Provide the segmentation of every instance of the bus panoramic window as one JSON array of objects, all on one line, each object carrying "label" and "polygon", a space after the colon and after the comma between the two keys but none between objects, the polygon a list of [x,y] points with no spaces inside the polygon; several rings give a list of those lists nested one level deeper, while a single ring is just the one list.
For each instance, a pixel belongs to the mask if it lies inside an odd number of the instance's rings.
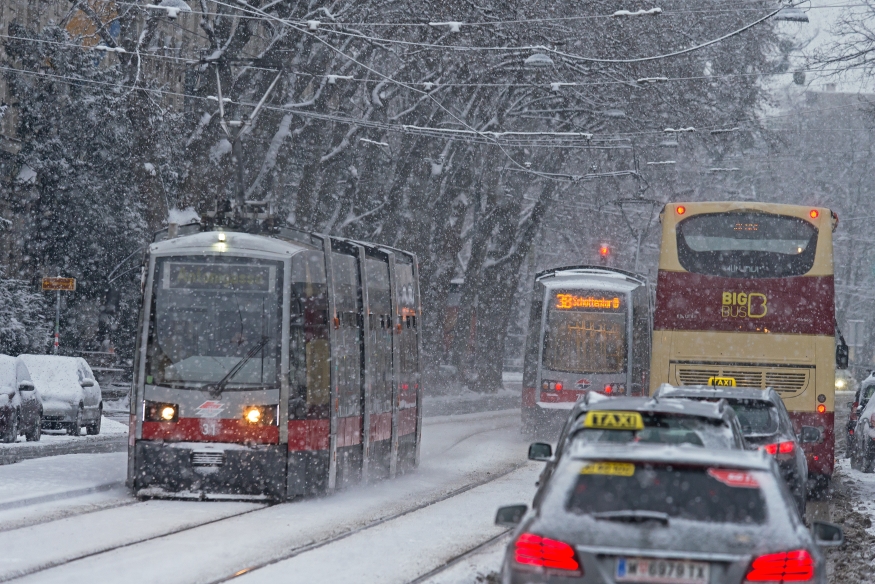
[{"label": "bus panoramic window", "polygon": [[812,224],[799,218],[755,212],[726,212],[691,216],[677,224],[678,261],[685,270],[695,273],[736,278],[754,278],[783,277],[803,275],[811,269],[814,263],[818,232]]},{"label": "bus panoramic window", "polygon": [[256,347],[263,345],[228,382],[227,389],[254,387],[274,387],[278,385],[279,350],[281,337],[280,324],[280,287],[277,282],[282,278],[282,266],[278,263],[235,258],[212,259],[199,258],[171,258],[159,260],[156,273],[155,297],[152,304],[152,339],[147,360],[147,383],[152,384],[194,389],[219,381]]},{"label": "bus panoramic window", "polygon": [[[552,302],[548,311],[548,319],[544,342],[543,364],[544,368],[554,371],[577,373],[621,373],[626,371],[626,324],[625,303],[620,303],[618,299],[612,298],[603,302],[586,302],[576,303],[582,305],[605,304],[605,309],[600,311],[571,308],[563,308],[562,298],[558,302]],[[568,295],[560,293],[557,297]],[[615,309],[613,300],[617,300]]]}]

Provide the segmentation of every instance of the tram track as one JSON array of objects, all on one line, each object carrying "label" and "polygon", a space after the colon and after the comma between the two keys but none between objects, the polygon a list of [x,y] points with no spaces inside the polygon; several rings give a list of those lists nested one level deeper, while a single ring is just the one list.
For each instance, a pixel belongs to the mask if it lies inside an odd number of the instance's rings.
[{"label": "tram track", "polygon": [[[472,482],[448,492],[441,496],[396,513],[377,519],[355,528],[325,539],[296,548],[287,553],[249,567],[240,570],[229,576],[210,581],[209,584],[220,584],[269,566],[301,555],[318,549],[345,539],[368,530],[401,518],[431,506],[458,496],[478,487],[482,486],[508,475],[524,467],[526,463],[522,462],[502,471],[492,474],[488,477]],[[468,550],[464,555],[473,554],[477,550]]]},{"label": "tram track", "polygon": [[451,569],[461,562],[498,542],[512,531],[512,529],[508,529],[470,548],[464,552],[451,558],[444,564],[414,579],[409,581],[408,584],[421,584]]},{"label": "tram track", "polygon": [[[446,492],[433,494],[424,501],[334,535],[296,547],[288,552],[254,564],[213,581],[225,582],[268,566],[315,550],[442,502],[499,479],[523,467],[525,461],[490,472],[485,477],[478,473],[478,478]],[[255,514],[275,505],[265,504],[255,508],[189,524],[143,537],[137,537],[116,545],[109,545],[49,561],[18,571],[0,575],[0,582],[14,581],[67,565],[102,556],[120,550],[172,537],[204,527],[218,524],[244,516]],[[125,499],[117,503],[73,513],[61,513],[51,518],[4,530],[0,528],[0,533],[41,525],[124,507],[144,505],[147,501]],[[458,437],[448,446],[428,456],[437,458],[472,438],[514,427],[515,423],[500,423],[493,427],[466,432]],[[69,492],[52,495],[53,499],[74,498],[81,495],[76,489]],[[42,501],[35,498],[29,502],[23,502],[22,507],[39,505]],[[499,418],[509,415],[509,412],[497,412],[484,417]],[[101,486],[99,490],[111,488]],[[463,555],[477,551],[470,550]]]}]

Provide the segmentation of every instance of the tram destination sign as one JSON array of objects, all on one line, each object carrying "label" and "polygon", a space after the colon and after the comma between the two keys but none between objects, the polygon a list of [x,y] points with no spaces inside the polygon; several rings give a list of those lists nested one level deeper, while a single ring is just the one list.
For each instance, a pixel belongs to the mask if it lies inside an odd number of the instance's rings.
[{"label": "tram destination sign", "polygon": [[165,264],[163,276],[163,288],[168,289],[259,292],[269,292],[273,290],[276,267],[260,264],[237,264],[169,262]]},{"label": "tram destination sign", "polygon": [[565,292],[560,292],[556,294],[556,303],[555,308],[561,310],[588,309],[598,309],[611,311],[620,309],[622,305],[622,299],[618,296],[607,296],[585,292],[581,294],[576,294]]},{"label": "tram destination sign", "polygon": [[42,279],[42,290],[47,291],[76,291],[76,281],[74,278],[54,277],[46,277]]}]

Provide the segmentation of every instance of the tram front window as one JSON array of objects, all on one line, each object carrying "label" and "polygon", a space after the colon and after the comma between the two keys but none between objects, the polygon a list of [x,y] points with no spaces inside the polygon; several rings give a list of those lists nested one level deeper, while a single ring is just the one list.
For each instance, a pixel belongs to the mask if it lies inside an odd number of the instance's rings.
[{"label": "tram front window", "polygon": [[281,289],[282,265],[277,262],[223,256],[216,258],[195,257],[162,259],[157,262],[152,306],[149,349],[146,367],[146,383],[182,388],[197,388],[220,381],[239,364],[245,361],[238,371],[226,380],[225,390],[278,386],[281,336]]},{"label": "tram front window", "polygon": [[546,369],[559,372],[611,374],[626,372],[626,307],[624,298],[606,294],[581,291],[557,292],[548,309],[547,324],[544,340],[543,365]]}]

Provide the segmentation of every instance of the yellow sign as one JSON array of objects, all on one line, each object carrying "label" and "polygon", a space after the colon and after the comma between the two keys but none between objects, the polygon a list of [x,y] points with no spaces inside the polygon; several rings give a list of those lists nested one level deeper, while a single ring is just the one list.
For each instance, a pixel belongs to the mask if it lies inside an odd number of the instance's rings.
[{"label": "yellow sign", "polygon": [[634,475],[635,471],[635,465],[631,463],[615,462],[608,462],[602,461],[589,464],[585,466],[581,469],[580,474],[587,475],[595,474],[600,475],[606,475],[630,477]]},{"label": "yellow sign", "polygon": [[753,292],[749,293],[741,292],[727,292],[722,292],[722,302],[721,313],[722,317],[745,318],[752,318],[757,319],[762,318],[768,313],[767,298],[765,294]]},{"label": "yellow sign", "polygon": [[586,414],[583,426],[586,428],[612,430],[640,430],[644,428],[643,418],[640,413],[636,412],[612,411],[591,411]]},{"label": "yellow sign", "polygon": [[708,378],[708,385],[713,386],[719,387],[723,386],[728,387],[736,387],[736,382],[735,378],[731,377],[722,377],[714,376]]},{"label": "yellow sign", "polygon": [[42,289],[45,291],[76,291],[76,280],[73,278],[51,277],[46,277],[42,279]]},{"label": "yellow sign", "polygon": [[620,308],[621,301],[619,297],[607,298],[603,298],[591,296],[580,296],[564,293],[558,293],[556,309],[591,308],[611,309],[616,310]]}]

